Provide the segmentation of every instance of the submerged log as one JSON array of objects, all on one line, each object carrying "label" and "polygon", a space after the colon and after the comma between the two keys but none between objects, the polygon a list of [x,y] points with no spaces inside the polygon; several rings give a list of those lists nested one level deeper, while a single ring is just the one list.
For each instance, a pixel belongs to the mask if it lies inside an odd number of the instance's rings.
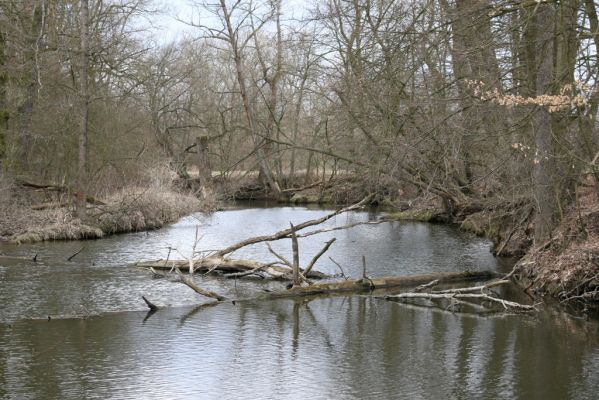
[{"label": "submerged log", "polygon": [[[266,264],[251,260],[223,258],[212,256],[194,262],[194,272],[219,272],[227,274],[243,273],[253,271],[252,273],[264,272],[276,279],[292,279],[292,268],[285,266],[274,264]],[[185,268],[189,264],[188,260],[154,260],[156,261],[140,262],[134,265],[138,267],[151,268],[158,270],[173,270],[177,268]],[[308,274],[307,278],[318,279],[324,279],[330,276],[321,272],[311,270]]]},{"label": "submerged log", "polygon": [[19,262],[25,262],[36,263],[38,260],[38,253],[33,256],[12,256],[0,254],[0,263],[4,263],[4,262],[8,263]]}]

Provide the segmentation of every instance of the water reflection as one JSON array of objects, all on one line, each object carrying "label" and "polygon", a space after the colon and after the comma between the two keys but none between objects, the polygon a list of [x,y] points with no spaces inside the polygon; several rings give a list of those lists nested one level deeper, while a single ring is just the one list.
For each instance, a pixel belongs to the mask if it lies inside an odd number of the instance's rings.
[{"label": "water reflection", "polygon": [[[189,217],[170,227],[153,232],[117,236],[85,243],[85,250],[70,262],[65,260],[81,248],[81,243],[44,243],[27,246],[0,245],[0,252],[17,255],[40,253],[41,262],[36,265],[14,263],[0,265],[0,399],[162,398],[177,399],[217,398],[314,399],[464,398],[593,399],[599,389],[599,330],[596,323],[572,319],[562,315],[484,317],[382,301],[367,297],[341,297],[294,301],[244,302],[205,306],[194,292],[178,284],[150,278],[148,272],[125,266],[132,261],[165,257],[168,245],[189,252],[198,219]],[[302,240],[300,249],[303,262],[309,261],[327,239],[338,237],[330,252],[350,276],[361,276],[361,256],[366,254],[370,276],[431,272],[504,268],[489,252],[489,242],[448,227],[413,223],[395,223],[357,228]],[[296,222],[321,216],[327,211],[301,208],[233,209],[201,219],[202,248],[219,248],[249,236],[270,233]],[[212,277],[200,277],[203,286],[239,299],[257,290],[278,288],[282,283],[227,281]],[[362,211],[331,220],[329,226],[375,219],[378,215]],[[271,256],[263,245],[242,250],[238,256],[268,260]],[[178,306],[147,314],[140,295],[145,294],[156,304]],[[84,315],[103,313],[86,319],[44,319],[49,315]],[[288,254],[289,242],[275,242],[275,250]],[[338,272],[334,265],[324,262],[317,267],[324,272]],[[43,320],[19,320],[34,316]]]},{"label": "water reflection", "polygon": [[432,309],[424,309],[362,297],[293,301],[227,304],[196,310],[184,308],[160,310],[143,324],[144,313],[135,312],[110,314],[83,320],[23,321],[1,327],[0,398],[186,398],[355,399],[421,398],[576,399],[594,398],[599,385],[599,378],[595,372],[599,362],[598,328],[596,323],[570,320],[568,324],[547,314],[537,318],[519,316],[487,317],[452,315]]},{"label": "water reflection", "polygon": [[[141,259],[166,258],[169,246],[177,248],[180,253],[190,254],[196,228],[200,224],[200,246],[203,250],[221,248],[251,236],[266,234],[288,227],[289,221],[295,223],[324,216],[329,211],[297,207],[237,209],[219,212],[207,216],[190,216],[169,227],[157,231],[119,235],[96,241],[78,242],[50,242],[19,246],[0,244],[0,252],[12,255],[26,255],[39,254],[40,262],[34,265],[27,263],[0,264],[0,322],[24,318],[44,318],[48,316],[97,314],[102,312],[147,309],[140,296],[145,295],[156,304],[179,306],[195,304],[199,301],[196,294],[164,280],[151,280],[147,271],[125,266]],[[355,277],[361,276],[361,257],[366,256],[369,277],[449,271],[493,269],[502,267],[489,251],[489,242],[446,226],[396,222],[387,224],[359,226],[346,231],[337,231],[300,239],[300,261],[306,266],[327,240],[336,237],[336,241],[327,254],[341,264],[346,274]],[[256,290],[264,288],[277,289],[282,285],[274,283],[265,287],[250,283],[226,281],[205,277],[202,283],[207,288],[236,297],[246,297]],[[378,215],[372,212],[355,212],[333,218],[324,225],[330,227],[377,219]],[[265,261],[275,261],[263,243],[240,250],[234,256]],[[321,257],[315,268],[326,273],[337,274],[340,270],[326,257]],[[281,254],[289,255],[291,251],[289,239],[273,243],[273,248]],[[82,248],[82,252],[70,261],[66,260]]]}]

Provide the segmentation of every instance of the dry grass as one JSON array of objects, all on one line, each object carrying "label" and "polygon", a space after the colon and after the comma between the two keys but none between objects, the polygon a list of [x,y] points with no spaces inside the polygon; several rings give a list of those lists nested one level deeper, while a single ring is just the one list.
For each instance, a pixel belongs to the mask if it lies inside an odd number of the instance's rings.
[{"label": "dry grass", "polygon": [[[145,178],[139,180],[140,185],[119,190],[103,198],[107,205],[88,208],[88,219],[83,223],[76,218],[71,206],[38,210],[33,210],[31,205],[56,201],[56,193],[48,193],[14,184],[12,180],[0,174],[0,230],[0,239],[21,243],[51,240],[71,240],[99,238],[109,234],[156,229],[173,222],[185,215],[202,209],[201,203],[196,196],[175,191],[173,185],[176,175],[163,166],[147,169]],[[61,198],[62,203],[69,198]]]},{"label": "dry grass", "polygon": [[73,220],[67,223],[57,223],[40,228],[34,228],[23,233],[16,235],[11,238],[11,241],[18,244],[54,240],[69,240],[92,239],[104,237],[104,232],[98,228],[82,224],[77,220]]},{"label": "dry grass", "polygon": [[108,201],[109,205],[96,209],[92,214],[93,221],[105,234],[155,229],[175,221],[184,215],[200,210],[200,202],[195,196],[178,193],[155,188],[140,188],[136,187],[123,190],[113,195]]}]

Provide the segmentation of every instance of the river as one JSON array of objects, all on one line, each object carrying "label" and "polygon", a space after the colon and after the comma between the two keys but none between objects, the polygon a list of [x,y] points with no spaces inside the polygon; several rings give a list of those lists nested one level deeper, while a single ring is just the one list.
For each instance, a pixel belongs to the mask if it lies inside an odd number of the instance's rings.
[{"label": "river", "polygon": [[[136,261],[190,255],[197,228],[200,250],[218,249],[250,236],[273,233],[290,225],[327,214],[326,210],[297,207],[245,207],[189,217],[158,231],[120,235],[94,241],[41,243],[19,246],[0,244],[0,253],[17,256],[39,256],[36,264],[18,261],[0,263],[0,399],[160,399],[233,398],[268,399],[513,398],[574,399],[595,398],[599,388],[599,327],[596,321],[583,321],[552,311],[533,316],[452,314],[443,310],[391,303],[364,296],[226,304],[205,308],[195,308],[205,301],[183,285],[151,277],[148,271],[129,266]],[[332,232],[300,240],[300,258],[304,266],[330,237],[338,238],[328,253],[341,266],[347,276],[358,277],[362,275],[361,256],[366,256],[368,276],[405,275],[432,272],[494,269],[507,272],[511,262],[492,257],[488,241],[443,225],[396,222]],[[279,289],[282,283],[199,277],[202,286],[233,297],[244,297],[262,289]],[[376,212],[355,212],[329,220],[328,227],[380,218]],[[240,257],[273,260],[265,245],[256,245],[235,254]],[[324,256],[316,269],[335,275],[339,268]],[[148,316],[141,295],[166,308]],[[276,251],[289,255],[291,244],[288,239],[272,244]],[[66,258],[81,250],[70,262]]]}]

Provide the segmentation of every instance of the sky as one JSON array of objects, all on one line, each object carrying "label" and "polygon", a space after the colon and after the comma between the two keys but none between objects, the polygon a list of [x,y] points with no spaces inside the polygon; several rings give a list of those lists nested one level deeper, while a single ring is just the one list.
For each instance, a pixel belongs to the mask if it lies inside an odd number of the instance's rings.
[{"label": "sky", "polygon": [[[167,43],[181,38],[187,33],[192,34],[197,29],[186,24],[181,21],[197,20],[201,17],[202,23],[210,23],[210,20],[214,21],[207,12],[191,5],[195,2],[191,0],[154,0],[155,7],[162,11],[151,18],[151,36],[160,43]],[[284,18],[288,18],[293,17],[300,18],[311,1],[297,0],[283,0],[283,14]],[[219,0],[211,0],[216,2]]]}]

